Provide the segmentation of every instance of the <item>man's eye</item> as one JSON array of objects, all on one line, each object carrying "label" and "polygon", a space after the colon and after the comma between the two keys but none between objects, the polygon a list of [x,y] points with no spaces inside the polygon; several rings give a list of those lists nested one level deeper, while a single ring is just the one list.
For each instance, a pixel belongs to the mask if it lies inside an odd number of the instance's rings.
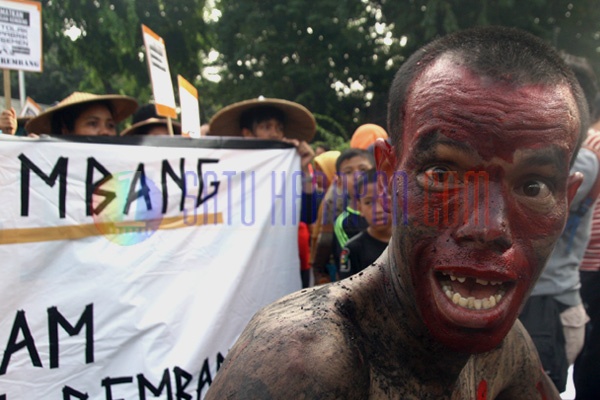
[{"label": "man's eye", "polygon": [[448,177],[451,172],[447,167],[439,166],[435,166],[426,170],[426,174],[430,177],[436,179],[441,182]]},{"label": "man's eye", "polygon": [[544,182],[535,180],[531,180],[524,183],[522,187],[522,191],[525,196],[529,197],[533,197],[544,198],[550,195],[551,191],[549,187]]},{"label": "man's eye", "polygon": [[447,183],[452,184],[458,182],[458,175],[456,171],[451,171],[448,167],[444,166],[435,166],[428,168],[425,172],[425,176],[429,184],[429,185],[433,185]]},{"label": "man's eye", "polygon": [[421,183],[422,186],[427,187],[433,190],[443,190],[454,189],[460,181],[457,171],[452,170],[448,167],[443,165],[436,165],[428,168],[421,173],[418,179]]}]

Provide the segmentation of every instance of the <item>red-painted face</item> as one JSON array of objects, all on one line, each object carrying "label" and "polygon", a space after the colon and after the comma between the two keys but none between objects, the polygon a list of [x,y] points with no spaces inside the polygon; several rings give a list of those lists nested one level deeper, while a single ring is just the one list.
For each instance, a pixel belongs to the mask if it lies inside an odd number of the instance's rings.
[{"label": "red-painted face", "polygon": [[[440,58],[419,77],[410,89],[406,109],[402,145],[396,170],[402,172],[389,182],[396,185],[400,211],[406,205],[408,215],[399,217],[392,241],[399,275],[431,333],[437,340],[456,351],[475,352],[487,351],[498,345],[514,323],[524,299],[531,289],[563,228],[569,200],[580,181],[569,178],[569,165],[577,139],[579,125],[576,104],[568,86],[527,85],[518,87],[478,76],[455,61],[448,55]],[[402,190],[406,178],[406,193]]]}]

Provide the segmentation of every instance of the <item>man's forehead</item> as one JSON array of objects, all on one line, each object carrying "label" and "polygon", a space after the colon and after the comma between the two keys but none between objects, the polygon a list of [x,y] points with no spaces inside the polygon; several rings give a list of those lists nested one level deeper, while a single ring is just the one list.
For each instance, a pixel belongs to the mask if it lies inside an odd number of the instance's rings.
[{"label": "man's forehead", "polygon": [[[471,146],[471,144],[465,141],[455,140],[437,132],[432,132],[431,134],[420,137],[416,145],[417,152],[425,158],[428,158],[427,152],[434,153],[436,157],[443,159],[451,159],[458,156],[467,159],[472,163],[485,163],[485,160],[481,157],[477,148]],[[568,162],[564,156],[565,149],[549,143],[539,142],[534,146],[521,146],[516,142],[509,162],[519,165],[553,165],[560,169],[564,169],[568,170]],[[494,163],[505,164],[507,159],[503,160],[498,156],[493,156],[489,161]]]},{"label": "man's forehead", "polygon": [[515,146],[537,147],[540,143],[553,143],[572,153],[578,141],[580,121],[576,102],[567,83],[561,82],[554,84],[528,84],[518,85],[504,81],[483,76],[466,67],[460,58],[454,54],[446,54],[434,61],[414,82],[409,93],[406,106],[405,135],[415,135],[420,138],[423,134],[438,130],[455,132],[458,139],[462,136],[464,140],[488,141],[492,150],[499,150],[496,144],[507,140],[512,141]]}]

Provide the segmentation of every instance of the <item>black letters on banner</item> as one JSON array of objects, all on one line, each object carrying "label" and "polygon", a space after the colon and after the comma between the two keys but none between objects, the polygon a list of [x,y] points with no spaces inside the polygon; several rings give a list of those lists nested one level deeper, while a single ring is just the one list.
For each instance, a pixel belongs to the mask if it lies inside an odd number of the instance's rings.
[{"label": "black letters on banner", "polygon": [[219,371],[221,366],[223,363],[225,359],[225,358],[220,352],[218,353],[217,354],[217,371]]},{"label": "black letters on banner", "polygon": [[94,345],[93,341],[94,337],[93,330],[93,304],[88,304],[74,328],[59,311],[56,307],[51,307],[47,309],[48,317],[49,340],[50,362],[50,368],[59,368],[59,348],[58,327],[59,323],[69,335],[72,336],[79,334],[84,325],[86,326],[86,349],[85,362],[88,364],[94,362]]},{"label": "black letters on banner", "polygon": [[176,391],[176,400],[191,400],[193,396],[185,392],[186,387],[188,386],[191,381],[193,377],[191,374],[184,370],[179,367],[175,367],[173,370],[175,379]]},{"label": "black letters on banner", "polygon": [[46,175],[43,171],[28,158],[23,153],[18,156],[21,161],[21,216],[29,216],[29,201],[30,179],[30,171],[32,171],[42,179],[49,187],[54,187],[57,177],[59,177],[59,214],[60,218],[65,218],[66,214],[67,173],[68,159],[60,156],[50,175]]},{"label": "black letters on banner", "polygon": [[145,400],[146,396],[145,389],[149,389],[154,396],[158,396],[162,394],[164,388],[168,389],[167,390],[167,398],[172,399],[172,390],[171,386],[169,370],[165,369],[160,383],[158,388],[154,387],[144,376],[143,374],[137,374],[138,385],[140,400]]},{"label": "black letters on banner", "polygon": [[[0,366],[0,375],[5,375],[12,354],[25,347],[27,348],[33,365],[37,367],[43,367],[41,360],[35,345],[34,339],[28,326],[24,310],[19,310],[16,315],[8,342]],[[20,331],[23,336],[23,341],[17,342]]]},{"label": "black letters on banner", "polygon": [[128,383],[134,382],[132,377],[127,377],[113,378],[107,377],[102,380],[101,385],[106,388],[105,389],[105,394],[106,400],[114,400],[112,394],[112,390],[111,390],[113,385]]},{"label": "black letters on banner", "polygon": [[[53,188],[58,178],[59,184],[58,205],[60,218],[66,218],[67,177],[68,165],[68,158],[59,157],[50,174],[46,174],[32,161],[24,153],[18,156],[21,162],[21,216],[29,216],[31,170],[48,185]],[[104,185],[114,178],[113,174],[94,157],[88,157],[87,161],[85,189],[85,208],[86,216],[99,215],[117,197],[117,193],[113,191],[102,189]],[[180,211],[184,211],[187,189],[185,167],[185,158],[180,158],[178,172],[177,174],[168,161],[162,159],[161,177],[162,197],[163,201],[162,208],[162,214],[167,213],[168,203],[168,195],[167,175],[181,190]],[[130,185],[123,213],[127,216],[132,203],[143,196],[148,211],[153,209],[144,163],[139,163]],[[203,164],[219,163],[219,159],[199,158],[197,162],[197,177],[199,181],[198,195],[196,202],[196,208],[216,195],[220,185],[220,181],[216,180],[207,184],[213,189],[204,193],[205,186],[205,178],[203,172]],[[94,207],[94,196],[102,196],[102,201]],[[94,180],[94,176],[98,171],[101,175],[100,179]],[[140,189],[136,190],[139,181]]]},{"label": "black letters on banner", "polygon": [[180,158],[179,167],[180,174],[178,177],[175,173],[166,159],[162,161],[161,177],[162,193],[163,202],[162,209],[162,214],[166,214],[168,203],[168,187],[166,178],[167,174],[168,174],[181,190],[182,192],[180,204],[180,211],[183,211],[184,207],[186,192],[186,184],[184,166],[184,158]]},{"label": "black letters on banner", "polygon": [[63,400],[69,400],[74,399],[87,400],[90,396],[86,393],[82,393],[76,390],[69,387],[70,386],[65,386],[62,391],[63,395]]},{"label": "black letters on banner", "polygon": [[[151,198],[149,197],[150,190],[147,184],[145,171],[144,164],[140,162],[131,182],[127,199],[123,212],[126,215],[128,215],[131,204],[136,200],[141,197],[143,197],[145,201],[147,210],[152,210]],[[135,191],[138,181],[140,182],[141,188],[139,191]]]},{"label": "black letters on banner", "polygon": [[[176,365],[172,370],[172,377],[169,368],[165,369],[157,387],[141,373],[136,375],[138,394],[140,400],[147,400],[147,391],[152,392],[153,397],[164,397],[175,400],[190,400],[201,397],[202,391],[212,383],[212,378],[209,365],[209,358],[206,358],[198,375],[198,384],[196,390],[196,397],[188,392],[188,387],[193,379],[193,375]],[[134,380],[134,376],[121,376],[116,378],[110,377],[105,377],[101,382],[101,386],[104,387],[106,400],[124,400],[122,399],[114,399],[112,391],[114,386],[122,384],[131,384]],[[62,388],[62,400],[89,400],[89,393],[77,390],[70,386],[66,385]],[[217,367],[217,372],[224,360],[224,356],[219,352],[216,357]],[[6,394],[0,394],[0,400],[8,400]]]},{"label": "black letters on banner", "polygon": [[221,181],[211,182],[210,185],[215,189],[204,197],[202,197],[204,186],[204,182],[202,168],[202,163],[217,163],[220,161],[217,159],[198,159],[197,167],[197,171],[199,182],[199,187],[197,200],[196,207],[197,208],[202,204],[217,194],[218,189]]},{"label": "black letters on banner", "polygon": [[209,386],[212,382],[212,377],[210,371],[208,358],[206,358],[203,364],[200,374],[198,382],[197,390],[198,396],[200,396],[205,385]]},{"label": "black letters on banner", "polygon": [[[115,192],[105,190],[99,188],[104,184],[114,177],[102,164],[101,164],[93,157],[89,157],[87,160],[86,187],[86,215],[88,216],[100,214],[116,197]],[[93,205],[93,195],[103,196],[104,199],[95,209]],[[102,178],[97,181],[93,182],[94,170],[97,170],[102,173]]]}]

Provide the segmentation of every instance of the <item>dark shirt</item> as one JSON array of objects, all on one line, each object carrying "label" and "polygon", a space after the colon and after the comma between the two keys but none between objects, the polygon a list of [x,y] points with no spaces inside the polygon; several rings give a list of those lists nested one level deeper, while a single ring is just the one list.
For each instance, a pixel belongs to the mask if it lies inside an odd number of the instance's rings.
[{"label": "dark shirt", "polygon": [[349,240],[364,230],[368,228],[368,223],[361,215],[359,212],[347,206],[345,211],[339,215],[334,224],[334,229],[335,239],[333,245],[333,255],[339,273],[340,262],[339,264],[341,251]]},{"label": "dark shirt", "polygon": [[365,229],[347,242],[340,255],[340,267],[339,269],[340,279],[344,279],[361,271],[373,263],[378,258],[389,244],[372,237]]}]

